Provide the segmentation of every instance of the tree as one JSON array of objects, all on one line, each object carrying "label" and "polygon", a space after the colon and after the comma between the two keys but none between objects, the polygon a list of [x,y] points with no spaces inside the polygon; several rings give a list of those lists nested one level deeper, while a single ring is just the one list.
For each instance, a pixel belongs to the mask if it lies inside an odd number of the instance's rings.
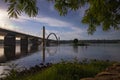
[{"label": "tree", "polygon": [[30,17],[35,17],[38,13],[38,7],[36,5],[37,1],[35,0],[2,0],[6,3],[10,5],[8,5],[8,11],[7,9],[9,17],[12,18],[18,18],[18,16],[20,16],[22,12],[23,12],[29,16]]},{"label": "tree", "polygon": [[[89,25],[88,32],[89,34],[93,34],[96,30],[96,27],[101,26],[102,26],[103,31],[105,31],[109,30],[113,28],[113,29],[118,30],[120,27],[120,0],[47,0],[53,2],[54,4],[55,9],[58,11],[61,16],[63,16],[67,15],[67,14],[70,10],[75,11],[79,9],[80,8],[85,5],[89,5],[89,7],[85,12],[85,14],[82,20],[82,22]],[[18,14],[19,15],[22,13],[20,12],[24,12],[31,17],[35,17],[38,13],[38,8],[36,6],[36,0],[3,0],[7,3],[9,3],[8,11],[9,17],[13,17],[18,18]]]},{"label": "tree", "polygon": [[112,28],[116,30],[118,30],[120,27],[120,0],[50,0],[50,1],[54,2],[55,9],[58,10],[59,14],[64,16],[71,10],[75,11],[79,9],[80,8],[85,5],[89,5],[89,7],[85,12],[85,14],[82,20],[82,22],[89,25],[88,32],[89,34],[93,34],[96,30],[96,27],[101,26],[102,26],[103,31],[106,31]]},{"label": "tree", "polygon": [[76,37],[73,41],[74,45],[77,45],[78,43],[78,39]]}]

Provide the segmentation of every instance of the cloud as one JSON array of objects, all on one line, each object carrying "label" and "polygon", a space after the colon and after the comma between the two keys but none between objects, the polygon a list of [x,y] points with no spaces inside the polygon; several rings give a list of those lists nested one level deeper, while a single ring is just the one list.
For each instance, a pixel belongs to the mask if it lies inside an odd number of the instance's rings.
[{"label": "cloud", "polygon": [[25,22],[29,21],[33,21],[44,24],[45,25],[50,27],[59,28],[68,28],[76,32],[83,32],[83,30],[79,27],[77,26],[73,23],[72,23],[62,20],[56,18],[46,17],[48,16],[43,16],[32,18],[30,18],[26,16],[21,16],[19,20],[14,19],[15,21],[22,22],[22,23]]},{"label": "cloud", "polygon": [[[82,29],[72,28],[74,30],[70,31],[63,32],[59,30],[48,30],[47,28],[46,32],[46,36],[45,34],[46,38],[50,33],[54,33],[58,36],[56,37],[59,37],[63,40],[74,40],[72,39],[76,38],[80,39],[84,37],[85,36],[81,34],[83,34],[83,31],[80,30]],[[54,36],[50,36],[50,39],[55,39],[55,37]],[[42,31],[40,36],[41,38],[42,36]]]},{"label": "cloud", "polygon": [[28,21],[24,19],[25,18],[21,16],[19,19],[11,18],[12,21],[14,21],[22,23]]},{"label": "cloud", "polygon": [[0,26],[4,26],[5,24],[9,23],[8,17],[7,16],[7,12],[1,9],[0,10]]},{"label": "cloud", "polygon": [[70,26],[74,25],[65,21],[54,18],[42,16],[40,17],[30,18],[26,16],[22,16],[18,19],[11,19],[18,22],[34,21],[36,21],[47,25],[53,27],[62,27]]},{"label": "cloud", "polygon": [[[40,0],[40,2],[38,2],[42,5],[39,5],[40,9],[40,14],[36,17],[35,18],[31,18],[24,14],[21,14],[23,15],[18,18],[20,19],[16,19],[12,18],[11,21],[18,23],[25,24],[27,24],[27,22],[31,22],[31,24],[34,22],[36,22],[40,24],[42,24],[48,27],[49,27],[50,30],[46,30],[47,34],[49,34],[51,32],[58,33],[56,34],[61,34],[61,38],[62,36],[62,35],[66,34],[66,36],[68,35],[69,37],[73,37],[70,35],[75,34],[79,34],[83,33],[83,30],[78,27],[80,26],[76,26],[76,23],[75,25],[74,20],[72,23],[64,19],[60,18],[59,17],[58,12],[54,9],[54,5],[51,3],[45,2],[44,0]],[[14,29],[14,25],[12,23],[11,28]],[[62,28],[60,30],[57,30],[56,30],[56,28]],[[48,5],[49,6],[45,6],[47,3]],[[62,29],[64,31],[62,32],[63,31],[59,31]],[[35,33],[34,31],[33,33]],[[44,15],[41,15],[42,14]],[[54,30],[51,30],[52,29]],[[75,38],[75,35],[74,36]]]},{"label": "cloud", "polygon": [[[68,40],[76,38],[81,39],[101,39],[108,38],[110,39],[115,38],[119,38],[119,36],[120,32],[112,32],[104,33],[103,31],[97,30],[94,35],[89,35],[87,34],[87,30],[88,26],[81,23],[82,18],[84,15],[85,10],[89,7],[89,5],[85,5],[85,7],[83,7],[77,11],[76,12],[72,12],[72,11],[68,13],[69,14],[63,17],[59,16],[58,12],[54,9],[54,7],[53,3],[49,3],[45,0],[38,0],[38,2],[39,2],[37,6],[38,6],[40,11],[39,12],[38,16],[34,18],[31,18],[26,15],[23,12],[22,15],[18,18],[20,19],[13,19],[15,18],[10,19],[5,9],[8,6],[3,4],[5,2],[1,1],[0,2],[0,26],[4,28],[20,31],[24,33],[27,33],[35,35],[42,36],[42,32],[43,31],[39,32],[41,28],[41,27],[38,26],[46,26],[46,37],[49,33],[53,32],[57,34],[57,36],[61,37],[61,39],[68,39]],[[55,37],[53,36],[49,37],[55,39]],[[33,27],[34,25],[34,29]]]},{"label": "cloud", "polygon": [[0,9],[0,27],[3,28],[13,30],[19,30],[19,27],[17,26],[15,26],[11,23],[11,19],[9,19],[8,14],[6,11],[7,10]]},{"label": "cloud", "polygon": [[[80,39],[80,38],[84,37],[83,32],[84,34],[86,30],[82,29],[73,22],[73,23],[70,22],[63,19],[62,20],[58,18],[44,15],[38,15],[37,17],[31,18],[26,15],[22,16],[20,16],[19,19],[11,19],[17,22],[19,22],[23,24],[24,23],[26,23],[30,21],[31,23],[36,22],[40,24],[42,24],[50,28],[46,30],[46,36],[52,32],[56,33],[57,35],[58,36],[62,38],[60,39],[68,39],[68,40],[76,38]],[[38,36],[42,37],[42,30],[39,36],[37,33]],[[49,38],[56,39],[54,38],[56,37],[52,36]]]},{"label": "cloud", "polygon": [[56,27],[63,27],[70,26],[72,25],[64,21],[53,18],[47,17],[42,17],[40,18],[35,18],[35,20],[39,22],[44,23],[49,26]]},{"label": "cloud", "polygon": [[85,32],[82,32],[78,30],[77,31],[65,32],[63,32],[59,33],[60,36],[62,40],[72,40],[76,38],[80,39],[85,38],[83,34]]},{"label": "cloud", "polygon": [[8,27],[8,26],[10,23],[7,13],[5,10],[0,9],[0,27],[5,28],[9,28],[10,29],[14,27]]}]

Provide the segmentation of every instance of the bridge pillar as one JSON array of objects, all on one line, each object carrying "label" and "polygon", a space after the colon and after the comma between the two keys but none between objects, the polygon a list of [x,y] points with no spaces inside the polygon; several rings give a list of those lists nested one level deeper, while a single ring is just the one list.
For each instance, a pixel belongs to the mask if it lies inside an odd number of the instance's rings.
[{"label": "bridge pillar", "polygon": [[38,38],[35,38],[31,39],[32,44],[31,49],[33,51],[34,51],[38,50],[38,46],[39,46],[38,42],[39,42]]},{"label": "bridge pillar", "polygon": [[16,40],[15,35],[11,34],[7,34],[4,38],[4,53],[7,59],[10,59],[15,57],[16,47]]},{"label": "bridge pillar", "polygon": [[21,37],[20,44],[21,53],[28,53],[28,37]]},{"label": "bridge pillar", "polygon": [[46,40],[46,46],[50,46],[50,41],[48,40]]}]

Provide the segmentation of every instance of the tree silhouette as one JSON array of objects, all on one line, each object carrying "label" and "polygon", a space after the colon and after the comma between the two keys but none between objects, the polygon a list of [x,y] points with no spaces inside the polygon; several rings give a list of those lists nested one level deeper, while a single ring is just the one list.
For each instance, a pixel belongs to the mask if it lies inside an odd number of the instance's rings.
[{"label": "tree silhouette", "polygon": [[[77,10],[83,6],[85,5],[89,5],[89,7],[90,8],[86,9],[85,14],[83,17],[82,22],[89,25],[88,32],[89,34],[93,34],[96,30],[96,27],[101,26],[103,30],[104,31],[111,30],[109,29],[119,30],[120,26],[120,0],[46,0],[54,3],[55,10],[56,9],[58,11],[61,16],[63,16],[67,15],[68,12],[72,10],[72,11],[76,11]],[[23,12],[30,16],[31,17],[35,17],[38,13],[38,9],[36,5],[37,1],[35,0],[2,0],[5,2],[9,4],[8,7],[8,11],[9,17],[19,18],[17,17]]]},{"label": "tree silhouette", "polygon": [[77,45],[78,43],[78,39],[76,37],[73,41],[74,45]]},{"label": "tree silhouette", "polygon": [[101,26],[102,26],[103,31],[108,31],[106,30],[113,29],[118,30],[120,27],[120,0],[49,0],[53,2],[54,2],[55,9],[59,12],[59,14],[64,16],[67,15],[68,12],[72,10],[72,11],[76,11],[77,10],[83,6],[85,5],[89,5],[89,7],[90,8],[86,9],[84,16],[82,20],[82,22],[89,25],[88,32],[89,34],[93,34],[96,30],[96,27]]},{"label": "tree silhouette", "polygon": [[29,16],[30,17],[35,17],[38,13],[38,7],[36,5],[37,1],[35,0],[3,0],[4,2],[8,4],[8,11],[7,9],[9,17],[12,18],[10,17],[14,18],[12,17],[17,18],[19,17],[17,16],[20,16],[22,12],[23,12]]}]

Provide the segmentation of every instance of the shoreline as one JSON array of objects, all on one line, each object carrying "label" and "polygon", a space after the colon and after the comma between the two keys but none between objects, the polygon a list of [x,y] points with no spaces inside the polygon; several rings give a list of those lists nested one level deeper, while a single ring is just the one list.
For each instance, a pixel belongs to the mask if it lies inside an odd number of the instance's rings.
[{"label": "shoreline", "polygon": [[[42,75],[42,73],[43,73],[48,70],[48,71],[55,68],[56,67],[62,71],[61,69],[63,69],[63,73],[64,71],[65,73],[64,68],[68,67],[69,69],[71,71],[71,70],[74,70],[74,66],[79,66],[77,67],[82,66],[86,67],[86,69],[84,68],[81,67],[80,69],[79,68],[77,69],[75,67],[75,70],[80,70],[84,70],[85,69],[85,71],[87,71],[84,75],[87,74],[85,75],[89,75],[87,72],[89,72],[89,67],[88,67],[89,65],[91,67],[90,70],[94,75],[95,73],[96,75],[96,72],[94,73],[94,69],[93,71],[92,69],[91,65],[92,66],[96,68],[96,70],[97,72],[97,68],[99,68],[94,66],[99,66],[100,65],[101,66],[100,70],[102,68],[106,68],[102,66],[101,65],[106,65],[107,67],[112,64],[112,62],[106,61],[100,61],[96,60],[89,62],[85,61],[81,62],[77,62],[77,60],[73,62],[71,62],[73,63],[64,61],[59,63],[54,64],[50,63],[44,64],[41,63],[40,65],[35,65],[37,66],[32,67],[28,70],[29,69],[22,70],[24,71],[19,72],[13,69],[12,69],[10,74],[6,76],[8,77],[4,78],[0,79],[3,80],[9,80],[9,79],[12,80],[17,80],[14,78],[21,76],[23,77],[23,80],[26,80],[24,78],[26,77],[24,76],[31,77],[33,74],[34,76],[33,77],[37,75],[38,75],[38,73]],[[55,71],[51,72],[51,74],[55,73],[53,72]],[[13,76],[14,73],[16,76]],[[71,66],[70,69],[69,67],[70,65]],[[71,72],[70,73],[69,71],[70,76],[71,74]],[[60,65],[61,67],[62,68],[59,67]],[[80,71],[76,71],[78,72]],[[9,78],[7,79],[5,78]],[[104,63],[101,63],[102,62]],[[13,79],[10,79],[11,78]]]}]

